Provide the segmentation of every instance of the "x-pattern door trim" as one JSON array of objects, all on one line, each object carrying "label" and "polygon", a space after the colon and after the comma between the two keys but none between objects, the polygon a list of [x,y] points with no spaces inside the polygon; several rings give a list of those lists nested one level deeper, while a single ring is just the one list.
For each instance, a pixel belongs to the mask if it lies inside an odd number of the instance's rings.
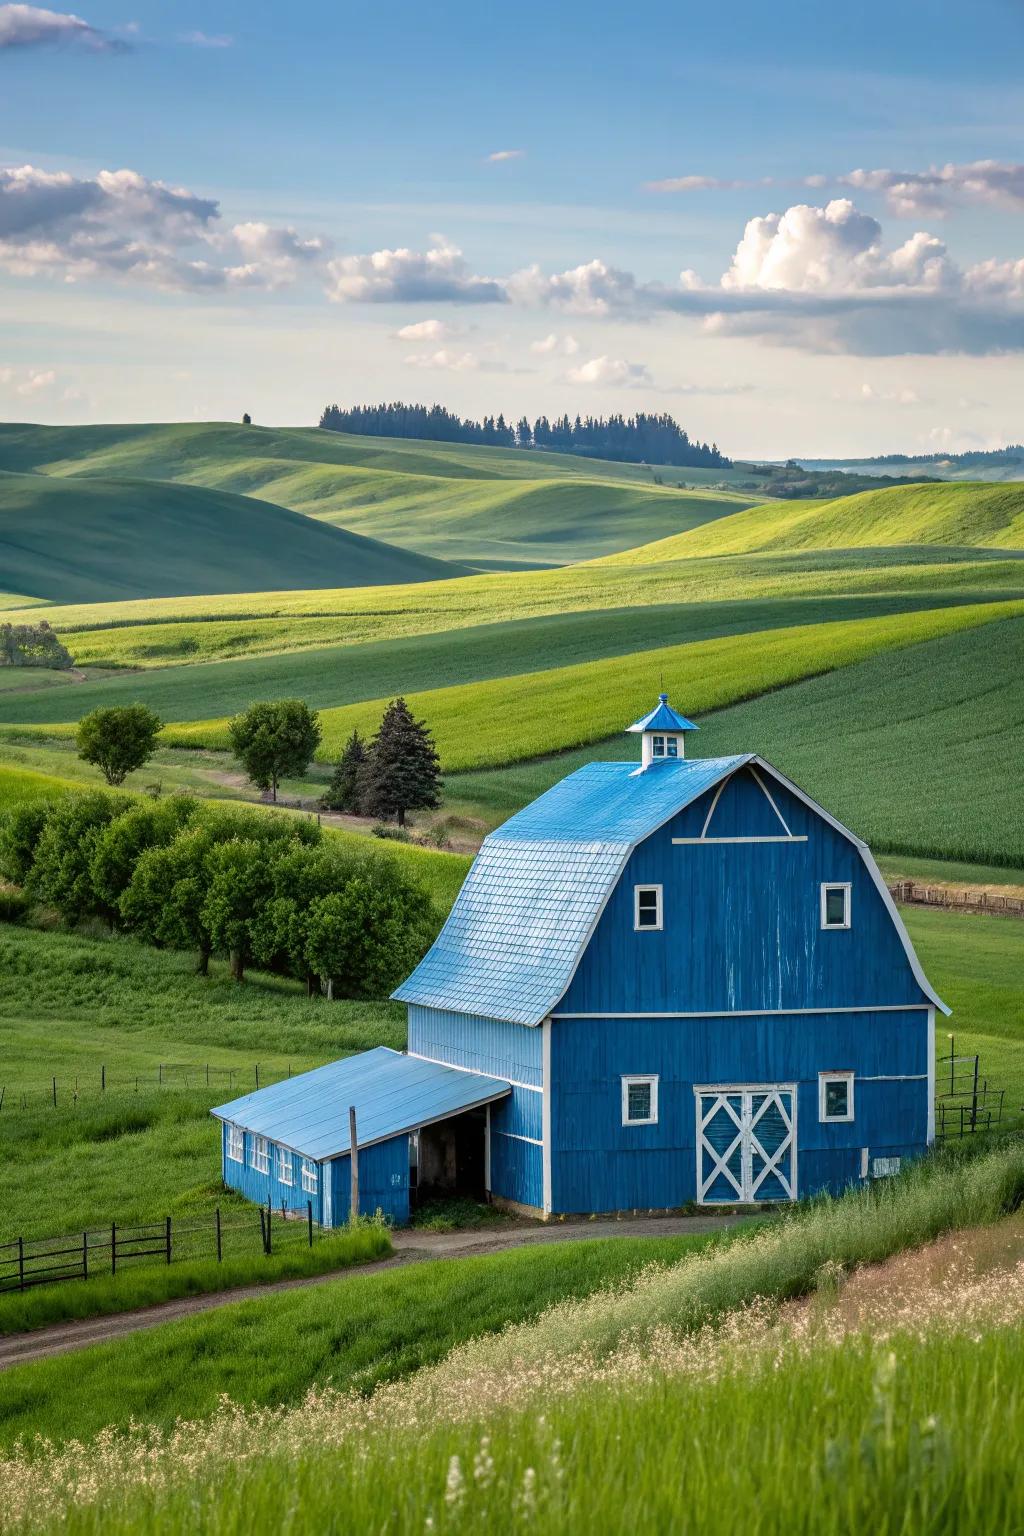
[{"label": "x-pattern door trim", "polygon": [[[707,1194],[721,1174],[735,1190],[737,1200],[746,1203],[757,1199],[759,1191],[770,1176],[774,1176],[789,1199],[796,1199],[796,1089],[791,1083],[695,1088],[698,1128],[697,1151],[697,1203],[722,1203],[720,1199],[708,1201]],[[779,1110],[785,1129],[778,1147],[771,1153],[766,1150],[755,1130],[766,1113],[773,1108]],[[737,1134],[722,1153],[717,1150],[707,1135],[707,1127],[723,1109],[736,1127]],[[728,1166],[738,1148],[741,1154],[740,1181]],[[753,1166],[755,1155],[762,1164],[755,1178]],[[711,1162],[710,1172],[704,1177],[705,1159]],[[753,1106],[755,1096],[762,1100],[755,1113]],[[739,1113],[729,1101],[739,1098]],[[788,1172],[783,1166],[788,1155]]]}]

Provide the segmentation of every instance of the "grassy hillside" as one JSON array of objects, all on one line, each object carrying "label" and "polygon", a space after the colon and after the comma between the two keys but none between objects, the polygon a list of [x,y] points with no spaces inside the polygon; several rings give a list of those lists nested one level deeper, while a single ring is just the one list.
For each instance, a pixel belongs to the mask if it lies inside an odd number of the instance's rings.
[{"label": "grassy hillside", "polygon": [[[885,651],[1024,612],[1024,603],[973,605],[845,622],[810,625],[702,641],[529,674],[407,694],[412,709],[430,721],[445,769],[496,766],[599,740],[623,728],[661,683],[691,712],[701,713]],[[381,698],[321,711],[324,740],[318,756],[335,757],[354,728],[371,735],[388,700]],[[165,726],[164,739],[167,745],[227,747],[226,720]]]},{"label": "grassy hillside", "polygon": [[[687,746],[698,757],[747,751],[759,752],[867,840],[877,850],[1024,868],[1024,806],[1011,768],[1024,718],[1024,678],[1012,659],[1024,653],[1024,618],[1012,618],[873,655],[829,674],[812,678],[700,717],[700,731]],[[636,754],[624,737],[616,734],[597,746],[509,768],[453,775],[447,785],[451,805],[496,824],[588,760],[622,760]]]},{"label": "grassy hillside", "polygon": [[95,478],[77,479],[0,471],[0,560],[5,585],[57,602],[93,602],[117,598],[252,590],[269,587],[307,587],[320,580],[327,586],[420,582],[454,574],[452,567],[311,521],[285,508],[224,492],[143,480]]},{"label": "grassy hillside", "polygon": [[[70,723],[98,705],[145,701],[165,719],[180,722],[233,714],[258,698],[301,697],[315,708],[331,708],[390,695],[581,665],[595,660],[724,636],[971,604],[978,594],[956,591],[882,594],[847,597],[798,597],[645,607],[641,624],[634,608],[573,612],[360,644],[344,644],[193,665],[154,666],[142,672],[101,673],[77,683],[65,673],[0,671],[0,723]],[[169,641],[155,642],[156,658]]]},{"label": "grassy hillside", "polygon": [[717,526],[694,530],[643,548],[637,548],[608,558],[613,562],[631,564],[654,563],[672,559],[742,554],[764,551],[935,545],[950,548],[970,547],[1024,550],[1024,485],[995,485],[966,483],[885,488],[827,501],[774,502],[746,509]]},{"label": "grassy hillside", "polygon": [[273,429],[212,423],[68,428],[0,427],[0,467],[59,476],[129,477],[182,482],[262,499],[418,552],[487,568],[555,565],[624,548],[681,531],[749,505],[753,496],[718,490],[682,490],[684,472],[610,463],[551,453],[529,453],[409,440],[364,438],[309,429]]}]

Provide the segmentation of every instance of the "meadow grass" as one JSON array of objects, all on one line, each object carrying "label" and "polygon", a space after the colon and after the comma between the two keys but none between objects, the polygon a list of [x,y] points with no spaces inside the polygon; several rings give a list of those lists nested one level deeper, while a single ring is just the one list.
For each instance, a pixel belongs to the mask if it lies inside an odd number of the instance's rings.
[{"label": "meadow grass", "polygon": [[[805,677],[830,672],[871,656],[1023,613],[1024,603],[991,603],[729,636],[484,682],[407,693],[412,711],[428,720],[439,749],[443,769],[452,771],[499,765],[597,741],[624,727],[661,685],[691,714],[700,714],[780,688]],[[337,755],[353,729],[372,735],[388,699],[379,699],[321,711],[323,742],[316,755],[324,760]],[[164,744],[221,748],[230,745],[226,719],[164,726]]]},{"label": "meadow grass", "polygon": [[12,583],[52,602],[85,602],[130,597],[251,590],[271,585],[306,586],[313,571],[328,585],[426,581],[464,571],[314,521],[291,510],[224,491],[141,480],[89,478],[74,480],[47,475],[0,473],[0,534],[5,546],[5,570]]},{"label": "meadow grass", "polygon": [[171,1425],[177,1417],[212,1414],[224,1392],[243,1405],[299,1403],[311,1386],[328,1384],[368,1392],[380,1382],[396,1380],[440,1359],[461,1342],[536,1317],[552,1304],[627,1283],[653,1263],[670,1264],[723,1239],[724,1234],[633,1238],[627,1231],[620,1237],[524,1247],[490,1255],[438,1260],[371,1275],[352,1274],[309,1288],[229,1306],[75,1354],[13,1368],[0,1374],[0,1446],[36,1432],[62,1439],[91,1435],[112,1422],[125,1427],[132,1419]]},{"label": "meadow grass", "polygon": [[[965,1511],[997,1513],[984,1529],[1010,1529],[1019,1507],[1015,1429],[1024,1408],[1018,1381],[1024,1337],[1017,1325],[1019,1282],[962,1287],[934,1317],[905,1303],[880,1346],[843,1328],[776,1327],[772,1305],[817,1290],[827,1299],[848,1267],[890,1257],[942,1235],[999,1219],[1024,1195],[1024,1149],[1018,1141],[976,1157],[935,1157],[880,1185],[818,1202],[589,1295],[560,1302],[533,1318],[473,1337],[407,1381],[386,1381],[369,1397],[318,1388],[297,1405],[245,1411],[231,1404],[193,1423],[104,1434],[90,1446],[17,1448],[3,1470],[12,1525],[40,1526],[66,1518],[75,1530],[238,1530],[245,1521],[309,1532],[333,1527],[340,1506],[348,1529],[635,1529],[637,1522],[668,1530],[696,1508],[705,1527],[732,1532],[739,1510],[763,1530],[961,1530]],[[9,1372],[0,1390],[26,1393],[12,1408],[45,1416],[60,1394],[53,1373],[72,1362],[51,1361]],[[283,1306],[419,1278],[407,1274],[344,1279],[300,1298],[269,1298],[213,1320],[221,1324],[274,1315]],[[108,1368],[107,1383],[148,1373],[128,1365],[131,1350],[161,1344],[154,1334],[79,1356],[80,1369]],[[374,1363],[341,1381],[358,1392],[372,1383]],[[997,1417],[992,1414],[993,1385],[1009,1372]],[[937,1518],[907,1527],[907,1505]],[[160,1333],[184,1341],[199,1320]],[[114,1380],[108,1366],[118,1353],[128,1368]],[[405,1320],[416,1329],[421,1309],[410,1305]],[[283,1369],[294,1374],[294,1354],[282,1350]]]},{"label": "meadow grass", "polygon": [[715,556],[777,550],[872,547],[931,544],[948,547],[970,546],[1015,549],[1024,548],[1024,484],[958,483],[886,487],[828,500],[773,502],[749,508],[720,524],[682,532],[646,549],[637,548],[606,557],[610,562],[630,564],[669,559]]},{"label": "meadow grass", "polygon": [[[99,1317],[189,1297],[220,1292],[242,1286],[263,1285],[326,1274],[387,1257],[393,1252],[388,1228],[381,1222],[368,1221],[327,1234],[316,1233],[311,1246],[303,1222],[274,1223],[271,1255],[261,1249],[257,1211],[249,1209],[249,1242],[240,1241],[239,1222],[222,1227],[223,1260],[214,1257],[177,1260],[168,1266],[159,1260],[133,1264],[130,1271],[50,1284],[27,1291],[0,1295],[0,1336],[20,1333],[67,1321]],[[214,1252],[211,1227],[211,1240],[205,1247]]]}]

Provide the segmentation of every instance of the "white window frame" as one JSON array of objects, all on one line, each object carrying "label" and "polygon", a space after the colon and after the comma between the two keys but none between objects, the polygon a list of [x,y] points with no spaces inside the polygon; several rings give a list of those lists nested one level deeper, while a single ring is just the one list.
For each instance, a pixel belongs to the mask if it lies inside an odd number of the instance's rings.
[{"label": "white window frame", "polygon": [[231,1161],[244,1164],[244,1131],[242,1127],[233,1123],[229,1123],[227,1129],[226,1157]]},{"label": "white window frame", "polygon": [[253,1134],[251,1157],[251,1167],[256,1171],[269,1175],[270,1169],[269,1143],[266,1137]]},{"label": "white window frame", "polygon": [[278,1182],[284,1186],[291,1187],[293,1183],[293,1156],[290,1149],[277,1145],[275,1149],[276,1155],[276,1174]]},{"label": "white window frame", "polygon": [[301,1169],[301,1186],[304,1193],[311,1194],[318,1194],[318,1165],[315,1160],[303,1158]]},{"label": "white window frame", "polygon": [[[823,1071],[818,1073],[819,1089],[819,1122],[829,1124],[848,1123],[855,1119],[854,1104],[854,1091],[855,1077],[852,1071],[841,1070],[839,1071]],[[826,1100],[827,1084],[839,1081],[844,1082],[847,1086],[847,1112],[842,1115],[826,1114]]]},{"label": "white window frame", "polygon": [[[639,884],[634,886],[634,930],[640,932],[649,932],[662,931],[664,926],[663,895],[663,884]],[[656,901],[656,920],[653,924],[640,922],[640,899],[641,893],[655,893]]]},{"label": "white window frame", "polygon": [[[622,1126],[627,1127],[634,1127],[658,1124],[658,1098],[659,1076],[651,1074],[631,1074],[621,1076],[621,1108]],[[629,1087],[642,1084],[650,1086],[650,1116],[640,1119],[629,1116]]]},{"label": "white window frame", "polygon": [[[830,931],[848,930],[851,926],[852,898],[852,882],[829,881],[820,883],[820,925],[823,930]],[[837,923],[827,921],[827,899],[828,893],[836,890],[842,891],[844,898],[844,921]]]}]

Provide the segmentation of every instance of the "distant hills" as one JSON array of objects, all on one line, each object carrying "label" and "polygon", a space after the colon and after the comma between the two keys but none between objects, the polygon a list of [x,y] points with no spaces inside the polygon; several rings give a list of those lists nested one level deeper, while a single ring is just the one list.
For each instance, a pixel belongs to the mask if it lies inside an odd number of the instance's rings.
[{"label": "distant hills", "polygon": [[55,474],[0,472],[0,590],[60,603],[102,601],[122,598],[415,582],[462,574],[463,569],[314,521],[280,506],[223,491],[135,478],[102,476],[62,477]]},{"label": "distant hills", "polygon": [[801,459],[794,461],[805,469],[818,472],[839,471],[858,475],[928,477],[955,480],[1024,481],[1024,444],[1015,444],[996,450],[973,450],[955,454],[947,453],[908,455],[898,453],[862,459]]}]

